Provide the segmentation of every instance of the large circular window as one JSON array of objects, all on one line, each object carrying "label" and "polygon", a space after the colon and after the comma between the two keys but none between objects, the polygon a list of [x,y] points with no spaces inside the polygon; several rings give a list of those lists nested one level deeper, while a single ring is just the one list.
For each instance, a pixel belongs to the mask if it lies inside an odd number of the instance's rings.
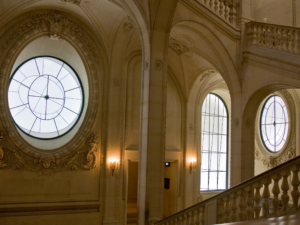
[{"label": "large circular window", "polygon": [[281,150],[285,144],[288,132],[288,115],[287,111],[286,106],[282,98],[276,95],[273,95],[266,100],[262,109],[260,123],[260,128],[262,141],[267,149],[271,152],[277,152]]},{"label": "large circular window", "polygon": [[56,138],[62,136],[72,129],[80,117],[83,108],[84,94],[81,82],[75,71],[66,63],[59,59],[51,57],[35,57],[21,64],[15,71],[11,77],[8,92],[8,101],[10,112],[17,127],[25,133],[35,138],[48,139]]}]

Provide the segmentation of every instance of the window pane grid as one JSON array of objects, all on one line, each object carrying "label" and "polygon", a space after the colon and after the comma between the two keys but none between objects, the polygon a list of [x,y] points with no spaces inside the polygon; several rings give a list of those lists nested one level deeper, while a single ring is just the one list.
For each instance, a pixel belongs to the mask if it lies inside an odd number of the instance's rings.
[{"label": "window pane grid", "polygon": [[202,191],[223,190],[227,188],[227,141],[228,133],[227,135],[228,117],[227,109],[221,98],[214,94],[209,94],[205,99],[202,108],[202,115],[201,148],[201,167],[200,190]]},{"label": "window pane grid", "polygon": [[264,146],[271,152],[276,152],[280,151],[285,144],[288,130],[288,116],[286,106],[284,102],[280,97],[276,95],[272,95],[272,96],[268,98],[264,104],[261,114],[260,125],[261,136]]}]

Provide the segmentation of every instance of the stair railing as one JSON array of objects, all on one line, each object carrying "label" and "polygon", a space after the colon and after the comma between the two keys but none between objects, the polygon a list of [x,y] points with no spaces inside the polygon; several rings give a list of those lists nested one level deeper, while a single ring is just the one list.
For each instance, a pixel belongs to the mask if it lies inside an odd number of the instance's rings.
[{"label": "stair railing", "polygon": [[261,174],[239,184],[215,196],[190,207],[162,220],[155,223],[157,225],[175,225],[180,224],[195,225],[218,224],[232,222],[256,220],[263,218],[275,217],[292,214],[299,210],[299,199],[300,193],[298,189],[300,184],[299,178],[300,164],[300,155],[291,160],[284,163]]},{"label": "stair railing", "polygon": [[204,5],[214,13],[218,15],[220,17],[227,22],[231,24],[235,27],[237,27],[237,20],[238,4],[233,2],[232,0],[194,0]]},{"label": "stair railing", "polygon": [[248,45],[254,45],[276,50],[295,54],[300,55],[300,27],[296,27],[279,25],[272,24],[252,21],[247,23],[247,37]]}]

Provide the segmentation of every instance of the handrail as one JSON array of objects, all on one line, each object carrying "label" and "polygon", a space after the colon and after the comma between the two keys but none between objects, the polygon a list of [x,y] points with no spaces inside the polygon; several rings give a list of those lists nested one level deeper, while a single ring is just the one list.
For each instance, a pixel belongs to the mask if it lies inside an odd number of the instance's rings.
[{"label": "handrail", "polygon": [[247,28],[247,39],[248,45],[255,45],[268,48],[299,55],[300,53],[300,27],[287,26],[260,22],[251,21],[246,24]]},{"label": "handrail", "polygon": [[[298,156],[284,163],[265,172],[243,182],[211,198],[205,200],[181,211],[173,215],[155,223],[157,225],[166,225],[171,223],[176,224],[184,222],[188,224],[200,224],[202,225],[214,223],[218,224],[223,223],[242,221],[264,218],[286,215],[298,209],[299,192],[298,188],[300,184],[298,174],[300,170],[300,156]],[[206,209],[209,204],[211,210],[211,206],[215,207],[216,214],[214,218],[210,218],[210,221],[204,221],[208,214]],[[273,212],[270,211],[270,205],[269,201],[270,197],[270,184],[272,188],[272,195]],[[291,183],[288,182],[288,178],[292,172],[293,176]],[[281,200],[283,206],[281,209],[278,205]],[[281,199],[279,199],[280,189],[282,190]],[[292,202],[292,206],[289,205],[290,195]],[[281,183],[281,188],[279,185],[279,180]],[[263,209],[263,213],[261,213],[261,209]],[[209,215],[213,215],[211,211]]]},{"label": "handrail", "polygon": [[231,0],[195,0],[195,1],[200,3],[207,7],[209,9],[220,17],[227,22],[231,24],[235,27],[237,27],[237,19],[238,3],[235,3]]}]

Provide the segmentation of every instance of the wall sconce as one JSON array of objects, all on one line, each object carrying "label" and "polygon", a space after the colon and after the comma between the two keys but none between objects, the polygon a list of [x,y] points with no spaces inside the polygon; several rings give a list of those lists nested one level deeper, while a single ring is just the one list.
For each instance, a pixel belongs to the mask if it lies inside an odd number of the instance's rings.
[{"label": "wall sconce", "polygon": [[196,161],[190,161],[190,175],[192,172],[192,170],[196,168]]},{"label": "wall sconce", "polygon": [[114,175],[114,171],[118,169],[118,162],[116,161],[111,161],[110,164],[110,169],[112,172],[112,177]]}]

